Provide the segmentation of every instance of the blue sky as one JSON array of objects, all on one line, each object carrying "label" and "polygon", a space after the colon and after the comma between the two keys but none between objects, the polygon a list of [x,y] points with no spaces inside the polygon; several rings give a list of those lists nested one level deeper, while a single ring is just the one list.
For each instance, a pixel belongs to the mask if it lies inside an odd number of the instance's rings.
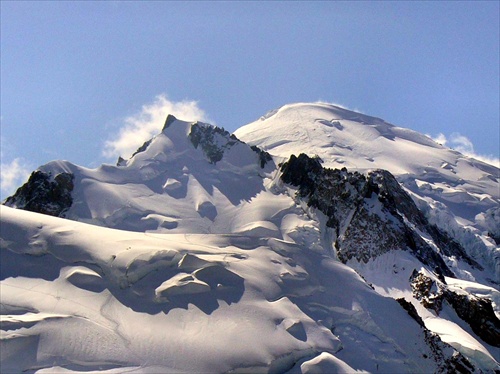
[{"label": "blue sky", "polygon": [[81,2],[73,1],[37,2],[1,1],[1,104],[2,198],[22,183],[30,171],[52,159],[66,159],[84,166],[95,167],[104,162],[114,163],[118,153],[130,147],[128,136],[141,137],[161,129],[162,123],[154,124],[168,109],[180,117],[195,117],[212,122],[231,131],[284,104],[301,101],[311,102],[320,100],[337,103],[384,119],[388,122],[437,137],[453,148],[498,159],[500,146],[499,111],[499,1],[451,2],[158,2],[110,1]]}]

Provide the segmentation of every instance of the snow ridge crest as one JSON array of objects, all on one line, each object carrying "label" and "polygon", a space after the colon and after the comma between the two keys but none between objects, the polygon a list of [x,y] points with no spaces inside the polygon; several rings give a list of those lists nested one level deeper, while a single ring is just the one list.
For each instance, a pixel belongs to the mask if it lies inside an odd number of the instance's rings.
[{"label": "snow ridge crest", "polygon": [[487,261],[500,261],[498,246],[486,233],[495,231],[498,216],[498,183],[487,168],[438,145],[425,136],[346,109],[322,103],[285,105],[233,134],[207,123],[182,121],[169,114],[160,133],[144,143],[130,159],[92,169],[56,161],[43,166],[1,208],[0,252],[2,297],[0,316],[7,355],[0,358],[1,366],[13,372],[32,371],[34,367],[53,372],[62,367],[72,370],[179,372],[226,372],[255,371],[303,374],[313,372],[498,372],[500,296]]}]

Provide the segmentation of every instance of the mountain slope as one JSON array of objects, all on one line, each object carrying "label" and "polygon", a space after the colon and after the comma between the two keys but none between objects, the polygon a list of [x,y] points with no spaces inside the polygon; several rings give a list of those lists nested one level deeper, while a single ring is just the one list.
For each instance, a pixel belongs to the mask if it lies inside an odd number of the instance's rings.
[{"label": "mountain slope", "polygon": [[[378,295],[350,268],[308,248],[279,240],[243,236],[184,234],[147,234],[118,231],[2,207],[2,371],[32,370],[36,368],[83,370],[139,368],[164,372],[224,372],[233,369],[283,371],[291,369],[296,362],[307,361],[321,354],[338,359],[326,366],[332,370],[342,363],[344,368],[388,372],[435,372],[454,363],[453,350],[441,343],[426,344],[426,331],[393,300]],[[24,240],[19,240],[19,231],[32,233]],[[22,265],[12,269],[14,262]],[[365,359],[358,360],[361,351]]]},{"label": "mountain slope", "polygon": [[427,137],[368,116],[323,104],[294,104],[282,108],[232,134],[203,123],[187,123],[168,115],[161,133],[143,145],[129,160],[119,159],[117,166],[106,165],[90,170],[62,160],[43,165],[1,208],[1,372],[69,370],[119,372],[354,372],[493,372],[499,369],[500,297],[498,290],[499,250],[494,240],[499,207],[498,170],[438,145]]},{"label": "mountain slope", "polygon": [[[273,155],[286,159],[292,155],[306,154],[319,157],[327,168],[342,168],[363,173],[376,169],[384,169],[393,174],[411,196],[430,222],[440,227],[465,247],[470,255],[495,274],[490,280],[498,285],[500,281],[500,252],[498,248],[500,231],[500,169],[496,167],[468,157],[436,143],[428,137],[411,130],[394,126],[380,119],[354,112],[328,104],[314,104],[298,103],[284,106],[237,130],[234,135],[251,145],[256,145]],[[460,275],[474,281],[475,276],[464,271]]]},{"label": "mountain slope", "polygon": [[[37,176],[40,172],[57,182],[58,175],[70,175],[73,179],[72,202],[64,211],[64,217],[107,227],[136,231],[206,232],[223,233],[238,231],[238,227],[227,227],[225,223],[237,214],[240,207],[264,190],[262,175],[275,167],[271,159],[269,166],[262,162],[260,153],[221,130],[205,124],[182,122],[169,115],[162,132],[146,143],[127,161],[121,160],[117,166],[103,165],[96,169],[87,169],[65,161],[56,161],[40,167]],[[26,207],[26,195],[22,192],[7,199],[6,205],[16,207]]]}]

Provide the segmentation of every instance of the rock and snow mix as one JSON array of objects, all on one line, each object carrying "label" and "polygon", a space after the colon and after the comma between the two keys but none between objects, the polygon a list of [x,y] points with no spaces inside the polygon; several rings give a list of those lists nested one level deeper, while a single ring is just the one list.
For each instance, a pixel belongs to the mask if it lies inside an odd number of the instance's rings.
[{"label": "rock and snow mix", "polygon": [[494,372],[499,369],[500,343],[500,250],[498,246],[500,206],[498,169],[436,144],[427,137],[368,116],[325,104],[296,104],[285,106],[238,130],[234,135],[206,124],[182,122],[169,115],[160,134],[144,144],[129,160],[120,159],[116,166],[106,165],[91,170],[60,160],[42,166],[21,189],[1,206],[0,265],[1,308],[0,367],[2,372],[166,372],[288,372],[292,373],[341,372]]}]

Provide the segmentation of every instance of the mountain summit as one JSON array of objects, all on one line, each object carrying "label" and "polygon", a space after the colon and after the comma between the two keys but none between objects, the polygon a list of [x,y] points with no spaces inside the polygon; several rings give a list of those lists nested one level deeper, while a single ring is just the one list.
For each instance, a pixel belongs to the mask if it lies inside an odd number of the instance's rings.
[{"label": "mountain summit", "polygon": [[442,228],[465,247],[473,257],[477,258],[495,274],[492,278],[497,284],[500,280],[500,254],[497,249],[500,242],[500,172],[498,168],[467,156],[436,143],[428,137],[417,132],[392,125],[380,119],[355,112],[329,104],[315,104],[299,103],[284,106],[237,130],[234,135],[249,144],[257,146],[282,160],[301,153],[319,157],[324,168],[345,168],[365,174],[373,170],[380,169],[389,171],[397,180],[431,222]]},{"label": "mountain summit", "polygon": [[414,131],[392,125],[379,119],[330,104],[288,104],[237,130],[234,134],[202,122],[189,123],[168,115],[160,133],[143,144],[131,158],[90,170],[63,160],[41,166],[1,207],[1,264],[2,372],[102,371],[107,373],[130,372],[268,372],[286,373],[339,372],[498,372],[500,349],[500,222],[499,169],[453,151]]}]

